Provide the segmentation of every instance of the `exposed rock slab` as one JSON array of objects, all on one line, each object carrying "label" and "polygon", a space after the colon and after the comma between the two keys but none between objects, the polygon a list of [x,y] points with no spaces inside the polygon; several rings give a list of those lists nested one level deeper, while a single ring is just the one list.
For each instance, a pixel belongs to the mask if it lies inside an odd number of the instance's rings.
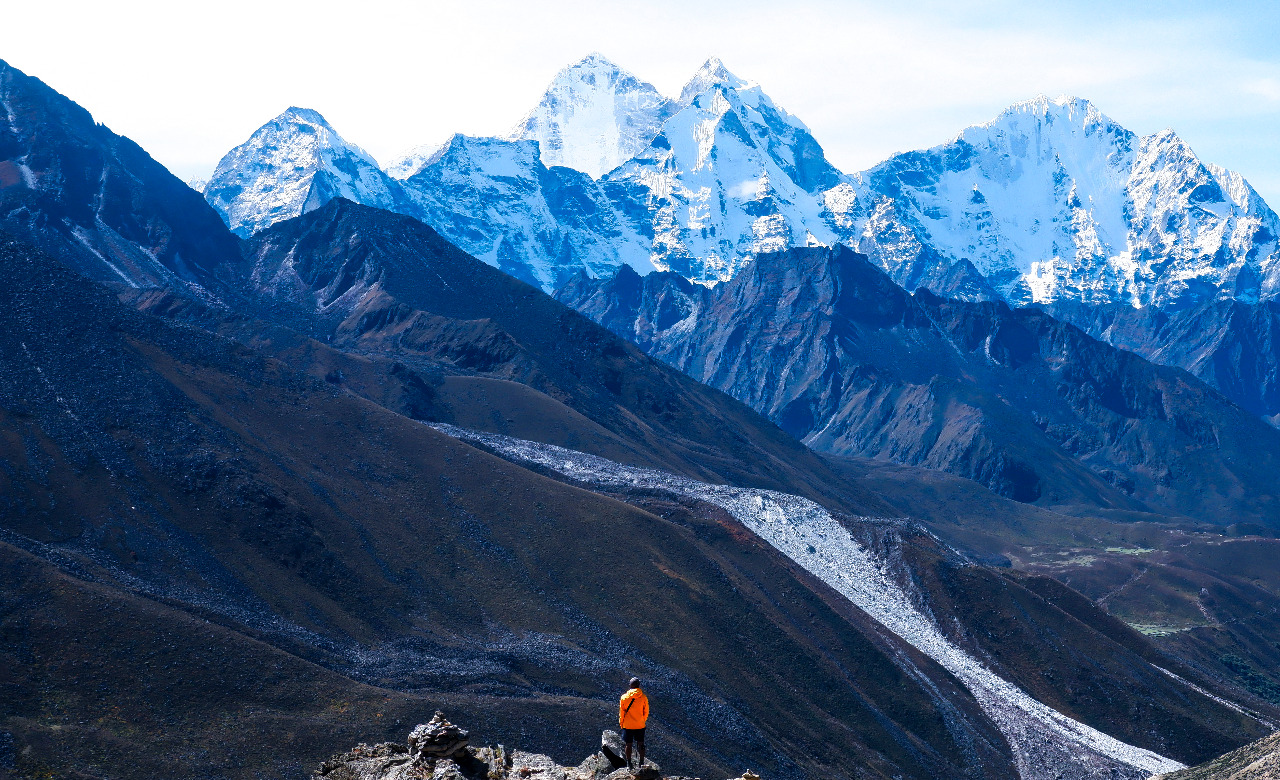
[{"label": "exposed rock slab", "polygon": [[[387,742],[371,746],[363,743],[322,763],[312,775],[313,780],[402,780],[429,778],[433,780],[663,780],[659,765],[649,760],[639,767],[614,767],[600,750],[575,767],[561,766],[547,755],[507,749],[503,746],[477,748],[466,745],[467,732],[451,723],[438,711],[429,723],[416,726],[409,735],[407,744]],[[617,732],[607,731],[602,734],[602,748],[621,741]],[[666,780],[698,780],[673,777]],[[752,780],[759,780],[758,776],[748,773]]]}]

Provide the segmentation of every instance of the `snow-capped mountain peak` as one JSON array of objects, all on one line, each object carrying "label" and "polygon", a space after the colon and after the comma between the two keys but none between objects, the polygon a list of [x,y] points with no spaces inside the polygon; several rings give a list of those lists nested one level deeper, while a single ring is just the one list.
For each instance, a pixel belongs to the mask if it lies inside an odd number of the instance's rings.
[{"label": "snow-capped mountain peak", "polygon": [[[1071,152],[1071,145],[1082,143],[1097,145],[1085,138],[1103,139],[1109,136],[1121,149],[1128,146],[1134,134],[1120,126],[1104,114],[1090,101],[1070,96],[1061,96],[1055,99],[1040,95],[1035,98],[1012,105],[991,121],[964,129],[955,137],[954,142],[964,141],[976,147],[995,145],[1020,154],[1023,149],[1038,149],[1040,154]],[[1102,143],[1113,143],[1104,139]]]},{"label": "snow-capped mountain peak", "polygon": [[682,106],[687,106],[700,96],[718,88],[728,90],[748,90],[759,87],[758,83],[740,78],[729,71],[718,57],[710,57],[699,69],[682,89],[678,102]]},{"label": "snow-capped mountain peak", "polygon": [[605,177],[606,189],[622,198],[621,213],[638,216],[640,233],[653,236],[654,264],[679,272],[696,281],[707,283],[729,279],[752,254],[813,242],[827,244],[835,235],[823,218],[819,192],[837,183],[839,176],[807,129],[773,102],[757,84],[732,74],[718,58],[709,59],[686,85],[674,112],[647,150]]},{"label": "snow-capped mountain peak", "polygon": [[[912,289],[946,266],[968,261],[1003,297],[1014,303],[1076,300],[1088,303],[1122,302],[1134,305],[1179,306],[1222,295],[1255,301],[1275,284],[1266,280],[1275,260],[1276,217],[1238,175],[1206,166],[1172,129],[1141,138],[1112,120],[1086,99],[1068,96],[1051,99],[1042,95],[1013,105],[991,121],[965,129],[952,142],[926,150],[901,154],[851,179],[854,192],[840,200],[850,211],[835,215],[847,227],[841,238],[876,258],[899,283]],[[886,230],[877,214],[892,211],[894,228]]]},{"label": "snow-capped mountain peak", "polygon": [[871,256],[901,285],[959,296],[1002,297],[1014,304],[1063,300],[1177,307],[1215,296],[1252,301],[1280,296],[1280,220],[1240,175],[1207,164],[1171,129],[1140,138],[1081,97],[1036,95],[960,132],[940,146],[897,155],[865,172],[848,177],[831,166],[808,127],[769,98],[760,87],[712,56],[688,80],[677,100],[669,100],[601,54],[593,53],[557,72],[539,103],[506,139],[454,139],[446,147],[419,146],[380,171],[368,154],[346,141],[314,110],[291,107],[226,156],[206,189],[206,198],[242,236],[315,207],[336,195],[423,218],[477,256],[548,289],[577,268],[594,274],[625,263],[673,270],[705,284],[728,279],[756,253],[799,245],[845,243]]},{"label": "snow-capped mountain peak", "polygon": [[582,172],[563,166],[548,168],[541,161],[537,141],[479,138],[455,134],[402,185],[415,206],[411,212],[470,254],[515,276],[550,291],[583,269],[593,276],[609,275],[625,262],[645,273],[654,269],[648,261],[648,246],[621,222],[598,183]]},{"label": "snow-capped mountain peak", "polygon": [[347,141],[314,109],[290,107],[254,132],[248,140],[230,151],[222,158],[204,191],[206,199],[238,235],[246,236],[277,222],[315,209],[337,196],[384,208],[395,208],[402,199],[394,183],[380,169],[374,158],[358,146]]},{"label": "snow-capped mountain peak", "polygon": [[323,127],[332,132],[332,127],[318,111],[309,108],[294,106],[290,106],[272,121],[276,123],[293,121]]},{"label": "snow-capped mountain peak", "polygon": [[651,84],[644,82],[598,53],[593,53],[560,71],[552,81],[538,104],[507,136],[507,140],[535,140],[539,142],[544,165],[571,167],[597,179],[646,147],[670,112],[669,103]]}]

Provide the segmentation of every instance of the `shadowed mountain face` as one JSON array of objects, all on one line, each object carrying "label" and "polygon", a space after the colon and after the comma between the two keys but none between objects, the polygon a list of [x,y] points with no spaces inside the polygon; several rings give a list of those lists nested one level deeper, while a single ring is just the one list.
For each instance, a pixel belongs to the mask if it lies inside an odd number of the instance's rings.
[{"label": "shadowed mountain face", "polygon": [[[712,290],[710,301],[651,340],[650,353],[746,402],[816,449],[837,454],[856,454],[946,470],[975,480],[1004,496],[1048,505],[1083,504],[1124,509],[1152,508],[1214,522],[1248,517],[1275,526],[1273,465],[1280,459],[1280,441],[1275,432],[1187,374],[1158,366],[1100,342],[1035,310],[1011,310],[1005,304],[947,301],[925,292],[908,295],[862,256],[848,250],[800,249],[762,256],[735,279]],[[583,283],[561,295],[572,306],[595,314],[606,309],[611,288]],[[636,308],[630,321],[655,321],[655,313]],[[629,317],[611,311],[611,322],[625,323]],[[650,293],[639,301],[659,300],[663,294]]]},{"label": "shadowed mountain face", "polygon": [[[27,745],[60,746],[61,755],[37,748],[32,759],[63,773],[88,762],[99,748],[125,758],[101,759],[111,775],[145,776],[146,761],[127,771],[121,761],[148,752],[147,741],[181,723],[208,745],[243,726],[234,715],[193,724],[194,702],[220,702],[218,712],[259,707],[282,724],[305,720],[324,707],[356,707],[334,734],[297,731],[283,752],[224,767],[235,776],[330,755],[373,711],[404,714],[449,701],[510,745],[526,738],[573,756],[597,735],[616,682],[636,672],[653,681],[656,721],[673,766],[724,775],[740,763],[768,767],[776,776],[854,776],[856,767],[875,766],[875,775],[964,775],[967,752],[978,748],[996,777],[1010,774],[998,734],[947,676],[923,658],[901,663],[899,641],[796,576],[779,556],[724,519],[686,511],[669,518],[533,474],[215,337],[138,314],[37,253],[6,242],[0,264],[17,282],[0,300],[0,444],[3,448],[4,626],[6,668],[29,671],[4,680],[3,727]],[[69,745],[56,726],[100,718],[86,684],[132,678],[171,705],[158,710],[129,695],[109,698],[114,714]],[[97,623],[94,644],[120,653],[54,648],[50,609],[62,620],[106,604],[125,636]],[[275,669],[253,697],[244,690],[242,669]],[[206,759],[174,759],[169,777],[207,772]],[[356,733],[378,738],[394,728],[374,721]],[[286,685],[280,674],[304,674],[316,687]],[[192,632],[190,615],[216,624]],[[178,657],[185,658],[183,675],[169,673]],[[379,696],[353,679],[388,689]],[[949,726],[935,714],[945,703]],[[68,658],[82,671],[67,675]]]},{"label": "shadowed mountain face", "polygon": [[227,231],[218,215],[200,196],[129,140],[96,123],[87,111],[43,84],[0,60],[0,228],[41,247],[89,278],[135,286],[168,285],[202,295],[220,295],[235,276],[239,241]]},{"label": "shadowed mountain face", "polygon": [[1280,306],[1273,301],[1250,304],[1237,301],[1218,300],[1175,311],[1117,306],[1088,307],[1060,302],[1049,309],[1056,316],[1115,346],[1135,352],[1154,362],[1184,369],[1218,390],[1246,410],[1265,418],[1274,425],[1280,418]]},{"label": "shadowed mountain face", "polygon": [[557,298],[608,329],[648,351],[654,347],[667,330],[675,326],[710,304],[713,295],[708,287],[688,281],[684,276],[674,272],[654,272],[643,277],[628,267],[622,267],[611,279],[597,281],[584,274],[575,275],[557,294]]},{"label": "shadowed mountain face", "polygon": [[[778,776],[1012,776],[1003,739],[956,682],[722,514],[653,494],[603,496],[536,475],[216,337],[139,314],[44,257],[10,242],[0,252],[0,267],[19,283],[4,294],[0,402],[4,449],[5,629],[8,669],[26,668],[44,684],[9,679],[3,726],[27,744],[61,749],[33,754],[59,771],[85,765],[99,747],[125,761],[155,735],[181,724],[210,746],[241,725],[237,717],[194,724],[186,700],[248,706],[286,724],[319,717],[312,690],[354,704],[353,719],[381,711],[399,718],[444,702],[508,743],[532,739],[570,757],[591,741],[607,711],[612,679],[638,673],[652,681],[656,726],[673,765],[717,775],[755,764]],[[1156,729],[1151,747],[1191,757],[1222,751],[1246,725],[1226,710],[1191,719],[1202,738],[1155,726],[1183,710],[1178,689],[1146,674],[1115,683],[1139,692],[1133,729],[1065,698],[1063,709],[1125,737]],[[957,560],[919,533],[882,537],[931,582],[922,599],[968,599],[988,587],[1036,598],[1026,589]],[[64,617],[107,607],[124,634],[85,617],[115,654],[51,648],[47,608]],[[1143,666],[1067,613],[1054,609],[1034,619],[1060,638],[1077,631],[1081,656]],[[353,723],[326,711],[332,735],[305,728],[291,736],[289,762],[326,756],[352,737]],[[86,681],[104,681],[117,713],[70,743],[53,724],[85,721],[101,702],[86,695]],[[1040,672],[1019,667],[1017,647],[989,637],[976,645],[1006,660],[1012,677],[1030,688]],[[133,678],[173,705],[150,710],[120,687]],[[281,759],[256,755],[241,767],[216,759],[229,775],[245,775]],[[243,670],[267,670],[267,685],[248,695]],[[202,759],[168,769],[176,777],[207,771]],[[381,736],[395,727],[374,723],[357,734]],[[315,687],[288,685],[281,674],[301,675]],[[176,656],[189,659],[182,676],[168,671]],[[67,658],[83,671],[68,676]]]}]

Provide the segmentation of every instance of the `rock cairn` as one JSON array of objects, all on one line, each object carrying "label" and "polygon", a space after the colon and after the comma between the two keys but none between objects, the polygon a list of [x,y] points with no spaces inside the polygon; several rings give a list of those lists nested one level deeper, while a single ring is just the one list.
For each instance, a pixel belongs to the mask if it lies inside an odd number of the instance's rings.
[{"label": "rock cairn", "polygon": [[468,745],[468,732],[449,722],[441,711],[436,711],[432,719],[426,724],[420,724],[413,729],[408,737],[408,750],[415,760],[423,761],[434,758],[447,758]]}]

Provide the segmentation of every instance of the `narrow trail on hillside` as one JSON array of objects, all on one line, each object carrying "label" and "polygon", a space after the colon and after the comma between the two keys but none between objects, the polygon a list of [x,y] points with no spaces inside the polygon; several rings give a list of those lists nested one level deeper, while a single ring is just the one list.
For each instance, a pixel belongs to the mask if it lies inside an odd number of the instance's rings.
[{"label": "narrow trail on hillside", "polygon": [[934,622],[915,607],[909,595],[890,576],[886,562],[878,559],[826,510],[808,499],[773,491],[707,484],[673,474],[622,465],[600,457],[545,444],[434,423],[436,429],[461,440],[479,444],[511,460],[543,467],[583,483],[611,487],[654,489],[702,500],[721,507],[754,533],[827,584],[896,635],[923,652],[961,680],[1009,742],[1022,780],[1084,780],[1088,778],[1138,779],[1183,768],[1180,762],[1123,742],[1053,710],[999,676],[947,638]]}]

